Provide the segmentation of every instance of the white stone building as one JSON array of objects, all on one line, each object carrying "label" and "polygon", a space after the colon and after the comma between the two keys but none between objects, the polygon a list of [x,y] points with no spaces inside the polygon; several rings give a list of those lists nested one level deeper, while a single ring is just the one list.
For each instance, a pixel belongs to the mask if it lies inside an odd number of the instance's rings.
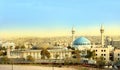
[{"label": "white stone building", "polygon": [[[16,50],[12,51],[9,49],[7,49],[7,54],[8,58],[25,58],[26,59],[28,55],[31,55],[34,59],[38,60],[36,59],[41,59],[41,51],[43,50],[21,50],[23,51],[19,50]],[[66,57],[71,58],[72,54],[71,50],[67,50],[62,48],[57,49],[59,48],[55,49],[57,48],[51,48],[53,49],[48,49],[48,51],[50,54],[50,58],[48,59],[61,59],[65,59]],[[56,55],[58,55],[58,57],[56,58]]]}]

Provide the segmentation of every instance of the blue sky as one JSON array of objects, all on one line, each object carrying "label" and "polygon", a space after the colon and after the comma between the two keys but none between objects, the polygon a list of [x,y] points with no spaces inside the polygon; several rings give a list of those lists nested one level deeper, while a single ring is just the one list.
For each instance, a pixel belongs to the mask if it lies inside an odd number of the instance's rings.
[{"label": "blue sky", "polygon": [[[112,29],[107,31],[113,31],[115,30],[116,33],[114,34],[118,34],[118,31],[116,31],[117,30],[119,29],[120,21],[120,0],[0,0],[0,34],[1,36],[5,34],[6,34],[6,36],[11,34],[14,35],[16,31],[18,36],[19,35],[22,33],[22,35],[25,35],[28,31],[28,34],[34,34],[35,31],[36,33],[36,37],[38,32],[39,34],[37,35],[41,35],[46,34],[45,36],[49,35],[47,34],[48,32],[55,33],[55,35],[61,34],[66,35],[68,34],[72,27],[74,25],[77,31],[78,31],[77,34],[83,35],[88,33],[89,32],[94,31],[98,32],[99,29],[101,24],[102,24],[108,29]],[[97,28],[98,30],[95,29]],[[91,31],[88,30],[90,29]]]}]

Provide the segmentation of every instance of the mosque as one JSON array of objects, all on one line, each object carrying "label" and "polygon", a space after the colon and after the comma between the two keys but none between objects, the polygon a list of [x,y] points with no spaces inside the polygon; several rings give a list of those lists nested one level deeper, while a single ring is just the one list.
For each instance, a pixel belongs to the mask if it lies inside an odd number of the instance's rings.
[{"label": "mosque", "polygon": [[77,49],[81,51],[84,51],[86,53],[82,54],[81,53],[81,57],[83,55],[87,55],[87,50],[95,51],[95,57],[91,59],[93,60],[97,60],[96,59],[102,56],[103,57],[105,61],[109,62],[113,60],[112,59],[113,57],[109,55],[113,53],[114,49],[115,48],[110,45],[105,45],[105,42],[104,29],[102,25],[100,31],[101,35],[101,44],[99,45],[94,45],[90,43],[92,42],[88,39],[84,37],[78,37],[76,40],[74,34],[75,34],[75,30],[73,28],[72,30],[72,48],[73,46],[76,50]]},{"label": "mosque", "polygon": [[[120,60],[120,55],[116,55],[119,54],[120,54],[120,52],[119,52],[120,50],[116,50],[115,50],[113,46],[109,44],[106,45],[105,42],[104,29],[102,25],[100,31],[101,35],[101,41],[100,39],[101,44],[99,45],[94,45],[90,43],[92,42],[88,39],[82,36],[83,37],[79,37],[75,39],[75,31],[73,27],[72,30],[72,40],[71,47],[75,49],[75,50],[79,50],[84,52],[85,53],[80,53],[81,57],[82,55],[86,55],[88,53],[86,52],[87,50],[94,51],[95,51],[95,57],[93,58],[91,58],[91,60],[95,60],[100,57],[102,56],[104,59],[102,59],[108,62],[111,62],[116,59],[119,60]],[[23,51],[19,50],[10,50],[8,47],[7,52],[8,59],[9,58],[24,58],[26,59],[28,55],[30,55],[36,59],[36,60],[40,60],[42,56],[41,53],[42,50],[29,50],[31,49],[27,50],[21,50]],[[67,57],[70,58],[72,58],[72,51],[74,50],[69,49],[64,48],[66,47],[58,47],[56,48],[57,47],[50,49],[47,50],[50,52],[50,58],[48,59],[64,59]],[[56,55],[58,55],[58,57],[56,58]]]}]

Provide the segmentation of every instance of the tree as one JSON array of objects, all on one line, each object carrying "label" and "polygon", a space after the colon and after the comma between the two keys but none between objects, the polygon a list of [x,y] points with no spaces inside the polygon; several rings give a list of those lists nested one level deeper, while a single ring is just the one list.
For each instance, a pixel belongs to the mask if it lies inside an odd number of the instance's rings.
[{"label": "tree", "polygon": [[100,56],[102,57],[99,57],[96,61],[98,67],[102,67],[106,64],[105,63],[104,57]]},{"label": "tree", "polygon": [[57,53],[55,56],[56,60],[59,56]]},{"label": "tree", "polygon": [[55,42],[54,46],[58,46],[57,42]]},{"label": "tree", "polygon": [[1,50],[8,50],[4,47],[2,47]]},{"label": "tree", "polygon": [[19,46],[15,46],[15,49],[19,49],[20,47]]},{"label": "tree", "polygon": [[4,55],[3,54],[2,50],[1,52],[0,50],[0,56]]},{"label": "tree", "polygon": [[72,49],[70,45],[67,46],[68,49]]},{"label": "tree", "polygon": [[43,43],[40,45],[42,49],[41,54],[41,58],[44,59],[47,57],[48,58],[50,58],[51,57],[49,51],[47,50],[49,46],[49,44],[47,43]]},{"label": "tree", "polygon": [[47,58],[45,57],[50,58],[50,54],[47,49],[45,49],[43,48],[41,52],[42,59],[43,59]]},{"label": "tree", "polygon": [[71,53],[75,56],[72,57],[75,58],[77,61],[77,63],[80,63],[81,57],[80,55],[81,51],[79,50],[75,50]]},{"label": "tree", "polygon": [[70,59],[68,54],[65,54],[64,64],[70,64],[72,60],[71,61],[71,57]]},{"label": "tree", "polygon": [[0,52],[2,50],[2,46],[0,46]]},{"label": "tree", "polygon": [[7,55],[7,51],[0,51],[0,56],[6,56]]},{"label": "tree", "polygon": [[8,57],[4,56],[1,58],[1,63],[6,64],[10,62],[8,61],[10,61]]},{"label": "tree", "polygon": [[10,46],[10,49],[13,49],[13,46]]},{"label": "tree", "polygon": [[35,62],[34,61],[36,60],[30,55],[27,56],[27,61]]},{"label": "tree", "polygon": [[25,46],[23,44],[21,47],[21,50],[24,50],[25,48]]},{"label": "tree", "polygon": [[87,50],[87,55],[85,57],[90,59],[91,58],[95,56],[95,51],[93,51]]},{"label": "tree", "polygon": [[35,50],[40,48],[36,46],[33,46],[32,49]]}]

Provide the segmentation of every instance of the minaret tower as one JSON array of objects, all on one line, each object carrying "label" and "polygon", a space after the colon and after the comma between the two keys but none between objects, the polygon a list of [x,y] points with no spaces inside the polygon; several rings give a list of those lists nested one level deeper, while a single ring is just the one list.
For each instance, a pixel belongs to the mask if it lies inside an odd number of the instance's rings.
[{"label": "minaret tower", "polygon": [[104,47],[104,29],[102,25],[101,26],[101,30],[100,28],[101,36],[101,47]]},{"label": "minaret tower", "polygon": [[72,28],[72,32],[71,30],[72,34],[72,43],[74,41],[75,37],[75,30],[73,26]]}]

